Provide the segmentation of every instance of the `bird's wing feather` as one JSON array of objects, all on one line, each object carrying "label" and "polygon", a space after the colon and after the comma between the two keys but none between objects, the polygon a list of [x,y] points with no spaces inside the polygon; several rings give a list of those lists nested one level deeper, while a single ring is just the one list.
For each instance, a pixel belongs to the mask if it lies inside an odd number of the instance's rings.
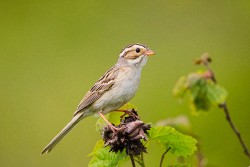
[{"label": "bird's wing feather", "polygon": [[101,97],[107,90],[111,89],[115,82],[115,79],[118,74],[119,70],[114,66],[104,74],[104,76],[99,79],[96,83],[87,93],[83,98],[79,104],[76,111],[75,111],[74,115],[75,115],[93,103]]}]

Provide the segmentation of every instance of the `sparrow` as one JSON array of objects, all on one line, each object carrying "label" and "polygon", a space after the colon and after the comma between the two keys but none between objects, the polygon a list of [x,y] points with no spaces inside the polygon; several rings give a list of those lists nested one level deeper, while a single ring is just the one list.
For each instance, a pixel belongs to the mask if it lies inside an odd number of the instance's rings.
[{"label": "sparrow", "polygon": [[45,153],[49,153],[76,124],[83,119],[87,117],[98,113],[111,127],[113,125],[105,119],[104,115],[112,111],[116,110],[131,100],[135,94],[138,88],[140,80],[142,67],[146,64],[149,55],[154,55],[154,52],[146,46],[142,44],[131,44],[122,49],[119,56],[117,63],[102,76],[86,94],[81,101],[78,106],[74,113],[73,118],[52,140],[42,151],[41,154]]}]

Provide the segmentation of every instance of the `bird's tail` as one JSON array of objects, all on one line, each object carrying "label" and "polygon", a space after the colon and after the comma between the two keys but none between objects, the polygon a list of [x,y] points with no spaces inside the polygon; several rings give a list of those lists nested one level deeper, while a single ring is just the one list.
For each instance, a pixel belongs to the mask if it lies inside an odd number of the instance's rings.
[{"label": "bird's tail", "polygon": [[76,114],[70,122],[55,136],[49,144],[45,147],[41,153],[41,154],[46,153],[46,154],[50,152],[62,139],[79,121],[83,118],[84,118],[84,113],[80,113]]}]

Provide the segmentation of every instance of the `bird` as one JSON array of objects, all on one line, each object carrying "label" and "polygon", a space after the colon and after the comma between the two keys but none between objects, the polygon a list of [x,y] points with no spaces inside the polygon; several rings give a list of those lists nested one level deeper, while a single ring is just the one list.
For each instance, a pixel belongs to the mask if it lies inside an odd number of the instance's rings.
[{"label": "bird", "polygon": [[[121,107],[130,101],[134,96],[138,88],[140,80],[142,68],[146,63],[148,59],[148,57],[155,54],[154,51],[150,50],[146,45],[137,43],[135,44],[131,44],[122,49],[119,55],[119,57],[115,65],[106,72],[94,85],[85,95],[77,107],[76,111],[74,112],[72,120],[60,131],[42,151],[41,154],[48,153],[59,143],[66,134],[70,132],[75,125],[85,118],[92,115],[98,114],[111,126],[113,125],[106,120],[104,115]],[[114,125],[112,129],[115,129]]]}]

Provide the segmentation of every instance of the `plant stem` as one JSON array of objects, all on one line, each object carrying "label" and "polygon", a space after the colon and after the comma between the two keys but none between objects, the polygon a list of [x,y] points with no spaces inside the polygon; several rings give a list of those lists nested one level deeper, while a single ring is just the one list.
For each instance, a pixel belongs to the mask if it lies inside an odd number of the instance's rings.
[{"label": "plant stem", "polygon": [[226,116],[226,118],[234,132],[238,138],[238,139],[240,142],[242,147],[243,147],[245,155],[246,154],[250,159],[250,154],[248,149],[242,138],[240,133],[236,127],[231,119],[228,108],[227,107],[226,103],[223,103],[218,106],[222,109],[223,109],[224,112]]},{"label": "plant stem", "polygon": [[160,163],[160,167],[162,167],[163,162],[164,158],[167,153],[171,148],[172,147],[167,148],[166,150],[162,155]]},{"label": "plant stem", "polygon": [[[232,129],[238,138],[238,140],[240,141],[242,148],[243,146],[244,152],[248,157],[250,160],[250,154],[248,149],[242,138],[240,133],[236,127],[231,119],[228,108],[226,104],[226,102],[225,102],[221,104],[219,104],[219,108],[223,109],[224,112],[226,116],[226,118],[230,125]],[[205,62],[203,63],[204,65],[211,74],[211,79],[215,84],[217,83],[216,80],[214,73],[210,67],[209,64],[209,62]]]},{"label": "plant stem", "polygon": [[145,165],[143,157],[143,153],[139,154],[141,155],[135,156],[135,159],[134,159],[141,167],[145,167]]},{"label": "plant stem", "polygon": [[130,155],[131,163],[132,163],[132,167],[137,167],[135,166],[135,162],[133,156],[133,155]]},{"label": "plant stem", "polygon": [[205,166],[205,162],[204,157],[201,150],[201,139],[197,136],[192,136],[196,138],[198,142],[197,143],[197,150],[196,154],[197,160],[197,167],[204,167]]},{"label": "plant stem", "polygon": [[211,79],[216,85],[217,81],[215,77],[214,73],[210,67],[208,63],[209,62],[204,62],[204,65],[211,74]]},{"label": "plant stem", "polygon": [[145,167],[144,159],[143,154],[144,153],[141,153],[141,157],[142,167]]}]

